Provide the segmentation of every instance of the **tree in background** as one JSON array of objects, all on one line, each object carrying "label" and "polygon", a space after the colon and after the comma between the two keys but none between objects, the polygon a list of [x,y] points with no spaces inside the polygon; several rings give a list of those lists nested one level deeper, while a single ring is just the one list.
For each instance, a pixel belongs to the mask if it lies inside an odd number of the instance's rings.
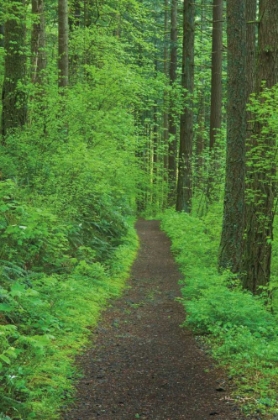
[{"label": "tree in background", "polygon": [[60,88],[64,88],[68,85],[69,75],[69,68],[68,49],[69,35],[68,12],[68,0],[58,0],[58,50],[58,85]]},{"label": "tree in background", "polygon": [[32,0],[32,12],[34,21],[33,24],[31,36],[31,78],[33,83],[41,83],[43,78],[43,72],[46,67],[46,53],[45,49],[46,45],[45,34],[45,27],[44,4],[44,0]]},{"label": "tree in background", "polygon": [[217,162],[216,148],[218,139],[220,134],[222,117],[222,66],[223,32],[223,0],[213,0],[213,18],[212,41],[212,47],[211,64],[212,68],[211,73],[211,92],[210,115],[210,123],[209,146],[210,155],[209,170],[209,174],[207,184],[207,196],[208,200],[211,200],[213,196],[213,191],[215,171],[219,165]]},{"label": "tree in background", "polygon": [[[176,194],[176,175],[177,169],[176,165],[177,157],[177,131],[175,105],[173,98],[172,98],[170,103],[169,114],[169,145],[168,168],[168,190],[169,188],[168,200],[169,204],[173,204]],[[170,53],[169,74],[170,84],[173,88],[173,86],[177,78],[178,52],[178,0],[171,0],[171,21],[170,44]]]},{"label": "tree in background", "polygon": [[176,210],[179,211],[184,211],[190,213],[192,208],[192,174],[193,128],[193,112],[194,114],[193,103],[194,75],[194,43],[195,25],[194,21],[195,17],[195,4],[189,0],[185,0],[183,8],[183,43],[182,66],[182,88],[184,89],[185,103],[180,122],[180,141],[178,167],[178,180],[177,191]]},{"label": "tree in background", "polygon": [[27,101],[26,90],[24,85],[26,76],[26,44],[25,46],[26,31],[25,0],[19,1],[11,0],[8,11],[8,18],[4,24],[5,32],[4,39],[5,57],[4,80],[2,90],[2,103],[1,126],[1,133],[4,139],[10,130],[23,127],[26,121],[27,115]]},{"label": "tree in background", "polygon": [[211,90],[210,124],[210,144],[209,142],[210,151],[213,151],[219,132],[221,128],[222,98],[222,53],[223,45],[222,47],[223,31],[223,0],[213,0],[213,20],[212,43],[212,55]]}]

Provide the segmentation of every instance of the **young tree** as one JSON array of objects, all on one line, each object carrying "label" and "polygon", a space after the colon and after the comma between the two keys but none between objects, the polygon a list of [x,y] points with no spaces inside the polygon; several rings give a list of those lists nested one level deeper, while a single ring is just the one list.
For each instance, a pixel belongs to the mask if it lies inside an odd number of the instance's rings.
[{"label": "young tree", "polygon": [[65,88],[68,84],[69,69],[68,60],[68,40],[69,36],[68,13],[68,0],[58,0],[58,72],[59,70],[58,79],[58,86],[61,88]]},{"label": "young tree", "polygon": [[244,196],[245,186],[245,148],[246,126],[246,36],[245,1],[231,0],[227,0],[227,17],[228,59],[227,68],[228,74],[227,97],[227,138],[226,161],[226,174],[223,223],[220,247],[219,264],[220,268],[230,268],[234,273],[239,271],[243,249],[244,218],[245,210]]},{"label": "young tree", "polygon": [[265,101],[272,96],[262,94],[272,88],[278,81],[278,4],[276,0],[260,0],[259,11],[258,52],[257,79],[257,90],[260,109],[260,115],[255,121],[252,139],[252,147],[250,151],[250,166],[248,183],[249,191],[247,191],[248,209],[246,224],[246,245],[243,272],[243,286],[254,293],[260,293],[260,287],[268,284],[270,277],[270,269],[273,233],[274,203],[275,195],[276,161],[275,157],[276,149],[276,137],[268,123],[269,114],[268,109],[264,109]]},{"label": "young tree", "polygon": [[[4,79],[2,91],[2,104],[1,127],[1,132],[4,139],[10,129],[23,127],[26,121],[27,115],[27,98],[23,86],[26,73],[26,60],[25,39],[26,35],[25,0],[20,1],[16,0],[11,0],[9,17],[5,24],[4,49],[5,47],[5,58]],[[20,81],[23,84],[20,86]]]},{"label": "young tree", "polygon": [[184,211],[190,213],[192,206],[192,159],[193,137],[193,100],[194,78],[194,57],[195,7],[195,3],[190,0],[184,0],[183,13],[183,47],[182,70],[182,86],[185,92],[184,94],[186,102],[181,116],[180,127],[180,143],[179,152],[178,175],[177,195],[176,206],[176,211]]}]

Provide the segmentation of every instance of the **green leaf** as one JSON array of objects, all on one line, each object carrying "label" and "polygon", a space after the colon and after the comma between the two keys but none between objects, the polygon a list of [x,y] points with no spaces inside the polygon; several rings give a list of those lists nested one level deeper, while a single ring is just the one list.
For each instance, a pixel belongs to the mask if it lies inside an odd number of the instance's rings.
[{"label": "green leaf", "polygon": [[0,355],[0,359],[4,361],[6,363],[10,365],[11,361],[6,355],[2,354]]}]

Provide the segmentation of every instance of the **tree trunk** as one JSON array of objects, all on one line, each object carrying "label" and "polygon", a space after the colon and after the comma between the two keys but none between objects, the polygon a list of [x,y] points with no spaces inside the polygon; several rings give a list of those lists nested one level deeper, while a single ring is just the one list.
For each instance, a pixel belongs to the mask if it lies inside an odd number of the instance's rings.
[{"label": "tree trunk", "polygon": [[239,271],[243,249],[243,240],[245,209],[244,197],[245,185],[245,149],[246,127],[246,35],[245,2],[236,0],[227,0],[227,36],[228,58],[227,67],[228,75],[227,98],[227,138],[226,161],[226,174],[223,223],[220,249],[219,264],[220,268],[229,268],[233,272]]},{"label": "tree trunk", "polygon": [[202,89],[199,96],[198,103],[199,107],[197,117],[197,128],[195,144],[195,157],[194,162],[195,160],[194,183],[198,189],[202,189],[204,185],[204,167],[205,159],[204,161],[205,140],[206,134],[205,113],[206,109],[205,98],[205,94],[204,89]]},{"label": "tree trunk", "polygon": [[[253,210],[252,206],[248,197],[248,191],[250,191],[252,187],[252,170],[248,164],[252,147],[255,146],[253,134],[254,125],[252,112],[247,110],[246,114],[247,120],[246,145],[246,158],[247,162],[246,169],[245,200],[245,205],[246,211],[245,216],[245,225],[244,232],[245,230],[244,241],[244,246],[240,271],[241,275],[242,283],[246,283],[246,274],[248,269],[250,248],[252,239],[250,234],[248,235],[245,233],[249,230],[248,226],[253,216],[252,214]],[[247,61],[247,82],[246,101],[248,105],[251,93],[255,92],[256,71],[257,61],[257,53],[256,55],[257,47],[256,43],[257,27],[256,17],[257,11],[257,0],[246,0],[246,17],[247,27],[246,31]]]},{"label": "tree trunk", "polygon": [[0,26],[0,47],[4,48],[4,24],[1,23]]},{"label": "tree trunk", "polygon": [[9,130],[23,127],[27,118],[27,100],[26,93],[19,86],[19,82],[24,82],[26,75],[26,56],[25,43],[26,31],[24,7],[24,1],[21,2],[12,0],[11,11],[13,14],[5,24],[5,36],[4,40],[5,54],[5,60],[4,79],[2,93],[2,104],[1,127],[1,131],[3,138],[8,134]]},{"label": "tree trunk", "polygon": [[65,88],[68,84],[68,67],[69,69],[68,62],[68,39],[69,35],[68,16],[68,0],[58,0],[58,72],[59,70],[58,79],[58,84],[59,88]]},{"label": "tree trunk", "polygon": [[45,38],[45,30],[44,7],[44,0],[32,0],[32,13],[35,19],[32,29],[31,40],[31,78],[33,83],[41,83],[43,79],[43,71],[45,70],[46,66]]},{"label": "tree trunk", "polygon": [[[169,142],[169,93],[167,89],[165,89],[163,97],[163,154],[163,167],[161,164],[161,179],[163,180],[162,185],[162,208],[166,208],[168,204],[168,194],[169,190],[168,177],[168,160],[169,152],[168,154]],[[163,69],[164,75],[168,80],[169,74],[169,34],[168,36],[169,28],[169,14],[168,7],[169,3],[168,0],[164,0],[164,53],[163,62],[164,62]]]},{"label": "tree trunk", "polygon": [[[247,101],[249,100],[250,94],[255,91],[256,71],[256,65],[257,59],[256,54],[257,22],[256,23],[257,6],[258,0],[246,0],[246,15],[247,27],[246,31],[247,53]],[[249,125],[252,117],[251,113],[247,111],[247,122],[248,126],[247,131],[252,133],[252,125]]]},{"label": "tree trunk", "polygon": [[195,4],[190,0],[184,0],[183,15],[183,48],[182,71],[182,86],[186,91],[186,105],[181,116],[180,129],[180,138],[177,193],[176,210],[190,213],[192,208],[192,163],[193,129],[193,99],[194,77],[194,30]]},{"label": "tree trunk", "polygon": [[[256,122],[255,114],[254,134],[250,154],[250,161],[249,182],[251,195],[247,193],[248,207],[246,226],[246,251],[243,270],[243,286],[254,293],[261,293],[261,286],[265,286],[269,283],[273,233],[274,205],[276,181],[276,136],[268,124],[269,113],[267,108],[264,112],[264,99],[260,95],[260,120]],[[277,0],[260,0],[259,17],[257,81],[256,91],[260,94],[265,88],[270,89],[278,82],[278,6]]]},{"label": "tree trunk", "polygon": [[81,1],[79,0],[73,0],[72,3],[71,8],[71,12],[69,15],[69,29],[71,32],[73,31],[75,27],[80,27],[81,25]]},{"label": "tree trunk", "polygon": [[210,118],[210,128],[209,151],[210,158],[209,161],[207,186],[206,187],[206,195],[209,202],[213,201],[215,198],[215,180],[217,172],[219,168],[217,148],[217,139],[220,135],[222,116],[222,54],[223,22],[222,24],[223,16],[223,0],[213,0],[213,19],[212,42],[212,54],[211,61],[212,65],[211,78],[211,95]]},{"label": "tree trunk", "polygon": [[[170,205],[174,203],[175,199],[176,191],[176,174],[177,170],[176,166],[177,152],[177,131],[175,119],[174,103],[173,98],[170,102],[169,117],[169,142],[168,165],[168,184],[169,188],[168,201]],[[177,76],[177,51],[178,45],[177,41],[178,29],[178,0],[171,0],[171,24],[170,47],[170,63],[169,70],[170,84],[172,87],[176,80]]]},{"label": "tree trunk", "polygon": [[223,22],[222,24],[223,16],[223,0],[213,0],[213,20],[212,43],[212,62],[211,85],[211,102],[210,125],[210,150],[211,152],[214,148],[217,136],[221,127],[221,117],[222,95],[222,34]]}]

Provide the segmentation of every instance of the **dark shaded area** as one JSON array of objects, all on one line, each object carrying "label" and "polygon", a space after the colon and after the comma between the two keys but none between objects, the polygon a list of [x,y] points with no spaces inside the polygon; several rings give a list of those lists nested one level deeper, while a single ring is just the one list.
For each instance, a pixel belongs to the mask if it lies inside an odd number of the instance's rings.
[{"label": "dark shaded area", "polygon": [[179,326],[184,321],[184,308],[174,299],[180,295],[178,283],[181,276],[170,252],[170,241],[159,229],[159,222],[141,220],[137,224],[141,245],[137,260],[134,264],[129,282],[129,287],[122,298],[116,300],[104,314],[95,335],[94,347],[88,350],[78,362],[86,374],[77,387],[77,400],[70,410],[62,415],[62,420],[91,420],[95,419],[110,420],[154,419],[159,420],[204,420],[214,418],[218,420],[241,420],[245,418],[229,400],[229,382],[222,371],[214,367],[213,363],[199,346],[191,333]]}]

